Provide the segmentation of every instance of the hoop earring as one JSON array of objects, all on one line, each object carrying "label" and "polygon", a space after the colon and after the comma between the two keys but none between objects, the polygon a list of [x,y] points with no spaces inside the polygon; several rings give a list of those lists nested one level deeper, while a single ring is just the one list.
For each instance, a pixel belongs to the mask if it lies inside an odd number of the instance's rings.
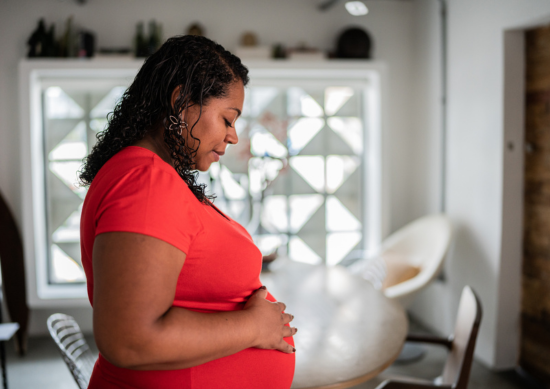
[{"label": "hoop earring", "polygon": [[175,131],[180,137],[182,134],[182,129],[183,125],[186,129],[188,127],[187,123],[172,115],[170,115],[169,118],[171,122],[169,129],[171,131]]}]

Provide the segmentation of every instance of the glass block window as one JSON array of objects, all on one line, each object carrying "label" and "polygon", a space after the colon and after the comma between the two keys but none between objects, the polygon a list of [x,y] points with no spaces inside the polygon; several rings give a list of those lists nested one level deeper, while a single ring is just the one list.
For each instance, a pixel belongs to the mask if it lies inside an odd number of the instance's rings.
[{"label": "glass block window", "polygon": [[[213,164],[208,172],[199,176],[217,196],[216,205],[247,228],[265,255],[275,251],[296,261],[334,265],[352,256],[355,249],[374,251],[379,246],[387,210],[382,182],[382,129],[385,121],[381,98],[385,82],[383,66],[366,61],[357,63],[332,61],[310,63],[286,61],[250,63],[251,83],[246,87],[243,115],[236,123],[240,144],[230,146],[220,163]],[[81,265],[79,236],[81,212],[86,189],[78,186],[77,174],[83,159],[93,147],[97,133],[105,128],[107,117],[142,65],[141,61],[90,61],[64,62],[23,61],[19,64],[21,100],[22,190],[22,228],[29,289],[28,300],[32,308],[56,307],[61,300],[63,304],[88,305],[84,273]]]},{"label": "glass block window", "polygon": [[[313,264],[325,263],[331,266],[339,263],[354,250],[366,248],[364,221],[365,199],[363,178],[368,160],[365,150],[368,143],[365,85],[355,86],[349,82],[343,85],[318,79],[314,83],[302,84],[285,80],[264,85],[259,82],[247,87],[242,117],[235,123],[240,143],[228,147],[226,156],[201,177],[216,196],[216,205],[247,228],[265,255],[275,251],[293,260]],[[48,285],[84,284],[85,278],[81,263],[79,235],[81,210],[87,190],[78,186],[77,174],[83,159],[94,145],[97,132],[105,128],[107,118],[127,86],[102,81],[99,85],[49,82],[42,90],[44,171],[47,254],[46,272]]]},{"label": "glass block window", "polygon": [[362,89],[346,86],[324,85],[317,87],[300,87],[251,86],[247,88],[243,114],[236,124],[240,142],[230,147],[221,162],[212,166],[209,172],[214,192],[218,197],[215,204],[248,228],[265,255],[275,250],[293,260],[313,264],[325,263],[330,266],[338,264],[354,249],[362,248],[363,231],[362,220],[362,183],[364,136]]},{"label": "glass block window", "polygon": [[89,89],[66,88],[58,86],[50,86],[43,89],[44,156],[46,223],[48,245],[48,283],[53,284],[82,283],[86,281],[81,262],[80,243],[80,221],[82,206],[86,193],[86,188],[79,187],[77,173],[81,169],[83,159],[89,153],[95,142],[97,132],[105,128],[107,114],[110,113],[126,88],[122,86]]}]

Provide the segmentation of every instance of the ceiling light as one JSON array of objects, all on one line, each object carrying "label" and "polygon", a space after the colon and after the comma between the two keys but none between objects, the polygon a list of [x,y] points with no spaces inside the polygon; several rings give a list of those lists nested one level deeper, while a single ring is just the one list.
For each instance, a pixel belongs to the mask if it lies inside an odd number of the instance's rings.
[{"label": "ceiling light", "polygon": [[352,15],[357,16],[365,15],[369,12],[366,6],[363,2],[359,1],[349,1],[345,3],[345,7],[348,12]]}]

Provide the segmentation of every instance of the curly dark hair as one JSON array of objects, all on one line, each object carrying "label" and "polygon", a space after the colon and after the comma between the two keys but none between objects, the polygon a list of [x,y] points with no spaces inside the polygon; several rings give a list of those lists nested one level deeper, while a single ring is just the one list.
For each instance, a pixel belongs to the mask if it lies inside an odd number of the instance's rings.
[{"label": "curly dark hair", "polygon": [[[194,127],[200,119],[203,106],[208,104],[209,100],[226,96],[229,87],[232,83],[240,81],[245,85],[249,82],[248,69],[242,64],[240,59],[215,42],[204,37],[187,35],[171,37],[156,52],[146,59],[131,85],[125,92],[112,113],[108,114],[108,124],[105,130],[97,134],[97,142],[90,153],[84,160],[84,164],[79,174],[81,184],[85,186],[90,185],[100,169],[109,159],[122,149],[144,138],[146,134],[153,132],[162,124],[164,128],[164,140],[170,151],[176,171],[187,184],[197,199],[205,203],[214,196],[205,195],[205,184],[197,184],[197,171],[193,169],[194,160],[198,146],[193,149],[186,143],[185,138],[170,130],[170,116],[178,117],[192,105],[198,104],[200,109],[197,121],[189,127],[189,134],[200,146],[200,140],[194,137],[192,133]],[[178,86],[180,93],[172,106],[172,93]]]}]

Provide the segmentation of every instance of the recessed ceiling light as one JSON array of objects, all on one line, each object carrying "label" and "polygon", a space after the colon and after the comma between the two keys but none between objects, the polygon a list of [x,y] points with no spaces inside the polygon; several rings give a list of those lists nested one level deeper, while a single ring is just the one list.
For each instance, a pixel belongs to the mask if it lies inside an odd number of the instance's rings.
[{"label": "recessed ceiling light", "polygon": [[368,13],[368,9],[364,3],[360,1],[349,1],[345,3],[345,7],[348,12],[352,15],[357,16],[365,15]]}]

